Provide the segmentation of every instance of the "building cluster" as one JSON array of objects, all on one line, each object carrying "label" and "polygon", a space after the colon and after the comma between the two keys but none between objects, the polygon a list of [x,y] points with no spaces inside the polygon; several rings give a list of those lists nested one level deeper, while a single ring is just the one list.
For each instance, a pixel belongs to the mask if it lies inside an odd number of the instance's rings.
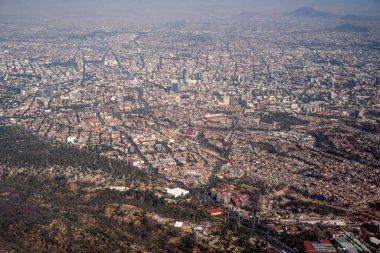
[{"label": "building cluster", "polygon": [[319,242],[313,241],[314,242],[309,241],[305,241],[304,244],[305,248],[308,253],[320,253],[335,252],[356,253],[370,253],[371,251],[359,240],[355,236],[352,232],[342,231],[329,231],[333,241],[327,240],[320,240]]},{"label": "building cluster", "polygon": [[[11,36],[0,40],[0,118],[47,139],[51,139],[94,151],[106,156],[127,161],[139,169],[158,174],[171,182],[178,182],[190,188],[205,188],[215,179],[244,183],[262,189],[259,213],[263,218],[279,217],[285,220],[297,220],[278,205],[274,196],[279,192],[301,200],[353,211],[359,210],[380,199],[380,144],[379,125],[380,119],[379,50],[371,43],[380,39],[378,29],[372,28],[367,32],[352,32],[316,28],[327,25],[314,22],[301,24],[281,16],[281,25],[272,26],[258,18],[255,23],[240,21],[238,27],[230,22],[187,23],[179,27],[145,27],[143,33],[133,29],[89,36],[91,29],[77,27],[69,32],[51,28],[48,35],[43,32],[33,33],[33,41],[29,41],[30,30],[9,24],[2,27],[3,33]],[[243,208],[251,202],[248,194],[228,184],[222,184],[211,192],[218,202]],[[321,242],[312,244],[317,248],[330,247]]]},{"label": "building cluster", "polygon": [[230,184],[224,183],[222,184],[216,188],[211,189],[211,197],[215,198],[217,202],[219,202],[225,204],[231,203],[238,207],[244,207],[250,205],[250,199],[248,195],[247,196],[246,191],[245,189],[237,188]]}]

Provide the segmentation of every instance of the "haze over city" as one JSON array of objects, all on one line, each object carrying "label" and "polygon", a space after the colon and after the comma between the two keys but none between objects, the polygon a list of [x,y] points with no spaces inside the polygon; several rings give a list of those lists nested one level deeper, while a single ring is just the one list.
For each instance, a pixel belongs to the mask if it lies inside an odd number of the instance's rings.
[{"label": "haze over city", "polygon": [[0,0],[0,252],[122,252],[185,253],[189,252],[290,253],[361,253],[380,252],[380,1],[374,0],[131,0]]},{"label": "haze over city", "polygon": [[300,7],[311,7],[341,15],[348,14],[361,14],[378,15],[380,8],[380,1],[376,0],[364,0],[360,1],[354,0],[267,0],[195,0],[190,1],[180,0],[162,0],[158,1],[152,0],[70,0],[66,1],[54,0],[0,0],[0,20],[16,17],[14,21],[23,22],[29,20],[48,21],[54,21],[59,22],[60,19],[71,23],[84,21],[90,24],[110,24],[114,23],[119,24],[123,22],[130,23],[142,23],[147,24],[151,22],[166,22],[186,19],[191,20],[204,20],[212,18],[230,18],[242,12],[256,12],[264,15],[284,13],[294,10]]}]

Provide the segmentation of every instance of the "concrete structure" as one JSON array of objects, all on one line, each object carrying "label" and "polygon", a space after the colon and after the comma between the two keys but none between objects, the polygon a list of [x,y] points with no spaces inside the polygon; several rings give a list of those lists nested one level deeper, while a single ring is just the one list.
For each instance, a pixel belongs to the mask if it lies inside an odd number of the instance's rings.
[{"label": "concrete structure", "polygon": [[185,196],[190,193],[189,192],[189,191],[182,189],[177,187],[177,188],[172,189],[168,188],[166,188],[167,193],[170,195],[175,197],[176,198],[181,196]]}]

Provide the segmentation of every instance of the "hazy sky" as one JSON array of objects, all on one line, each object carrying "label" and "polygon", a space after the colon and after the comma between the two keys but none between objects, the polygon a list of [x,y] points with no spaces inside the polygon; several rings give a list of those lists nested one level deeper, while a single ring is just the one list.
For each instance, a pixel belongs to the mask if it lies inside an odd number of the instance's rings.
[{"label": "hazy sky", "polygon": [[320,10],[332,12],[338,14],[361,13],[371,13],[376,15],[380,15],[380,0],[0,0],[0,19],[12,17],[16,17],[20,20],[27,19],[45,20],[50,19],[73,21],[83,20],[99,22],[113,20],[137,21],[156,22],[160,21],[164,22],[182,19],[194,19],[232,15],[236,15],[243,11],[248,11],[264,13],[274,13],[287,12],[303,6],[311,6]]}]

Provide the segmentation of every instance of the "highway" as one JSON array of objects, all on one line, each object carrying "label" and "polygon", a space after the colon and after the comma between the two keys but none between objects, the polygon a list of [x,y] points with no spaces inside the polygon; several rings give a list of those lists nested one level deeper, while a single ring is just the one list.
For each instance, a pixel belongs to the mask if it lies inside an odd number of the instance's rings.
[{"label": "highway", "polygon": [[289,253],[298,253],[298,250],[291,248],[270,235],[270,231],[261,226],[259,227],[250,220],[247,218],[230,209],[226,208],[224,208],[224,212],[228,214],[228,218],[232,219],[236,221],[242,226],[248,229],[249,229],[259,235],[261,239],[278,249],[280,252]]},{"label": "highway", "polygon": [[[246,217],[231,209],[226,207],[221,207],[224,211],[228,218],[235,221],[241,226],[246,228],[254,232],[258,235],[260,239],[266,242],[274,247],[281,252],[288,253],[299,253],[298,249],[294,249],[283,243],[271,235],[272,232],[269,227],[268,227],[261,225],[255,224],[251,218]],[[205,193],[201,193],[200,195],[204,196],[208,199],[214,202],[215,201],[209,194]]]},{"label": "highway", "polygon": [[[232,123],[231,128],[228,134],[227,134],[225,147],[223,149],[220,155],[222,157],[226,159],[228,159],[232,143],[233,139],[235,136],[236,129],[238,124],[238,119],[233,119]],[[218,160],[216,163],[215,167],[214,167],[211,175],[209,178],[209,188],[212,188],[215,182],[216,177],[219,172],[224,164],[228,161],[224,160]]]}]

